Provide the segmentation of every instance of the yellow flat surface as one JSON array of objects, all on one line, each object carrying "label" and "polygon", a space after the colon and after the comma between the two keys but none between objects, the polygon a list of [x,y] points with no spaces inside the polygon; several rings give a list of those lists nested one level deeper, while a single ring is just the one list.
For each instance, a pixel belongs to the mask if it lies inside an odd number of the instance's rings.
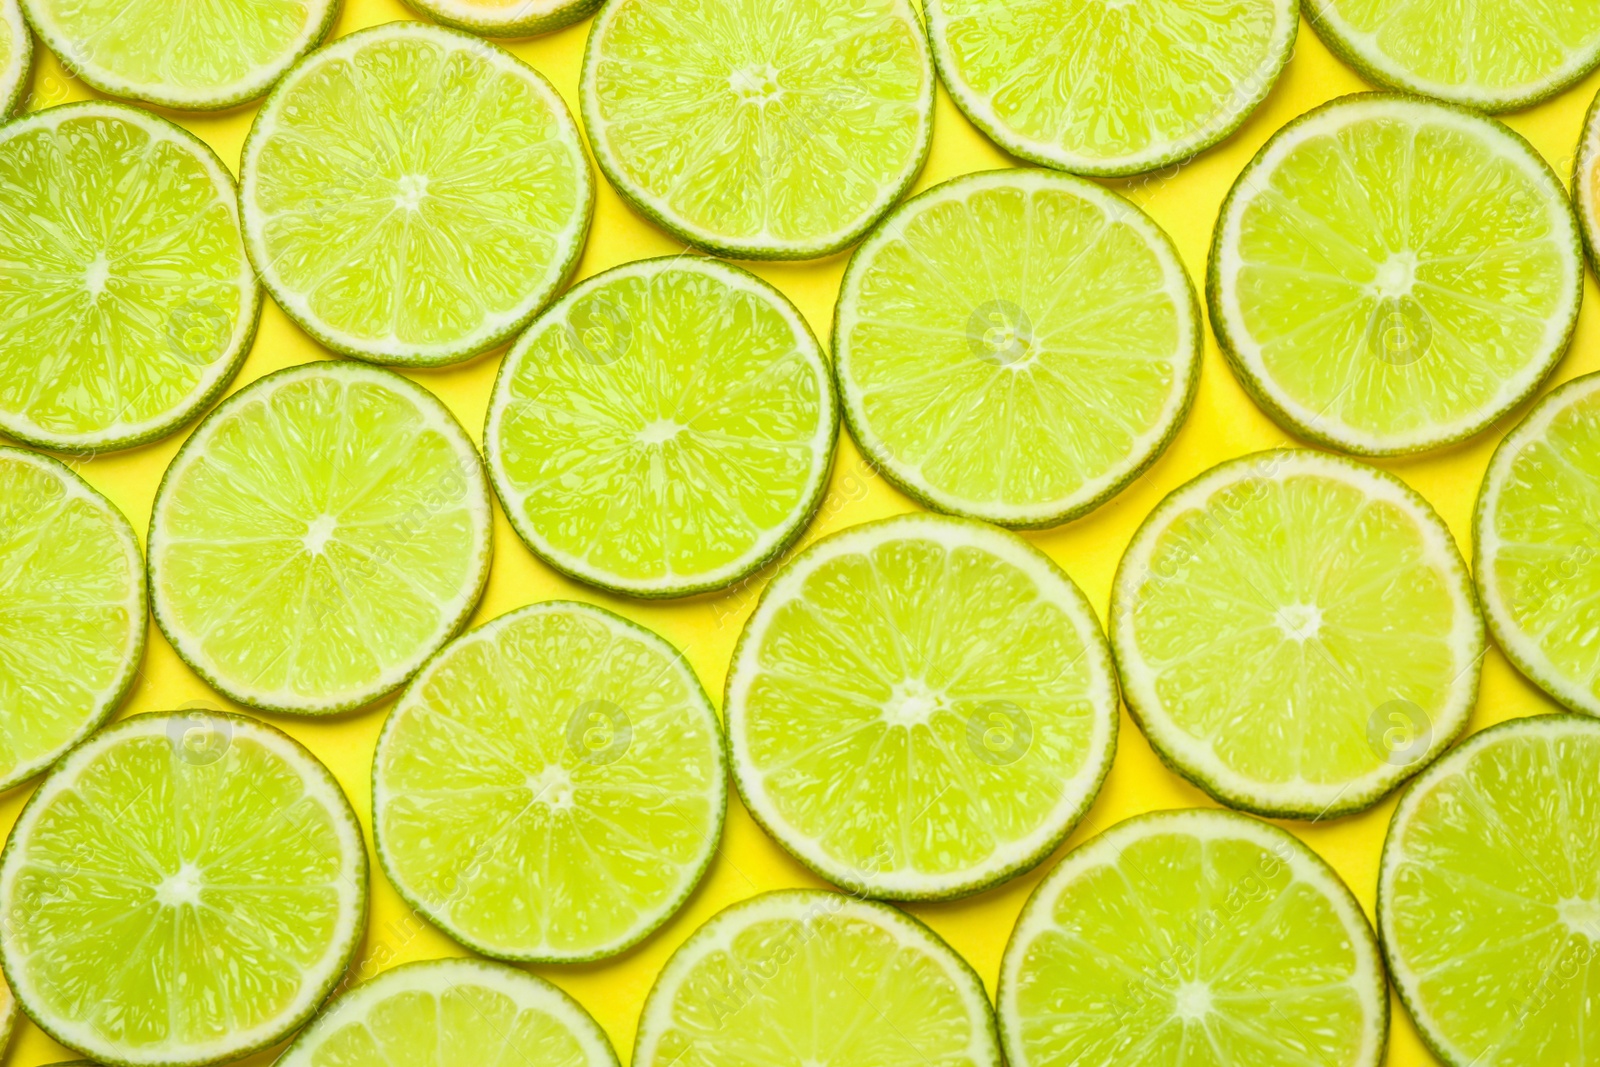
[{"label": "yellow flat surface", "polygon": [[[1294,441],[1256,408],[1232,377],[1209,332],[1195,410],[1166,454],[1130,488],[1086,518],[1056,530],[1027,535],[1071,572],[1104,619],[1114,568],[1140,520],[1173,488],[1223,459]],[[627,1064],[641,1002],[670,952],[717,909],[767,889],[822,884],[769,840],[732,795],[724,840],[705,881],[683,910],[659,932],[622,957],[597,965],[534,968],[569,991],[597,1017]],[[1270,97],[1234,137],[1194,162],[1147,177],[1110,183],[1141,205],[1173,236],[1198,287],[1203,283],[1212,225],[1231,181],[1271,134],[1299,114],[1333,97],[1369,88],[1302,24],[1296,53]],[[563,597],[598,603],[652,628],[681,647],[718,703],[734,642],[770,571],[726,593],[667,604],[646,604],[603,594],[560,577],[527,552],[497,509],[493,574],[472,626],[527,603]],[[1139,811],[1213,803],[1162,766],[1125,712],[1115,765],[1098,800],[1066,848]],[[972,963],[992,991],[1004,945],[1023,901],[1060,854],[1030,874],[963,902],[911,907]],[[1423,493],[1443,515],[1469,558],[1471,508],[1493,447],[1527,406],[1491,430],[1456,448],[1417,459],[1381,463]],[[369,815],[371,754],[392,700],[327,722],[261,715],[307,744],[335,772],[365,823]],[[465,953],[403,904],[374,862],[370,926],[353,974],[359,979],[406,961]],[[1380,849],[1393,799],[1361,815],[1313,826],[1284,823],[1338,869],[1371,915]],[[917,508],[873,474],[846,435],[842,438],[830,492],[806,540],[868,520]],[[143,538],[158,480],[188,431],[147,447],[73,464],[124,511]],[[681,251],[683,246],[630,211],[601,177],[594,225],[578,276],[585,277],[628,261]],[[184,666],[151,623],[148,654],[123,714],[199,706],[236,710]],[[1585,109],[1600,85],[1598,74],[1536,109],[1508,117],[1564,178],[1570,173]],[[1012,163],[971,126],[940,90],[932,154],[917,190],[960,174]],[[825,340],[847,254],[810,264],[753,267],[791,297]],[[500,352],[436,372],[407,372],[447,402],[475,438],[479,436]],[[1519,676],[1496,648],[1488,654],[1473,731],[1511,717],[1560,710]],[[255,346],[233,389],[282,367],[328,356],[268,300]],[[574,113],[586,22],[546,37],[507,45],[551,79]],[[1600,296],[1590,278],[1574,346],[1544,389],[1600,367]],[[254,106],[221,116],[171,116],[211,144],[235,170]],[[30,110],[94,96],[40,49]],[[346,0],[334,35],[413,15],[396,0]],[[23,1019],[8,1060],[21,1067],[75,1058]],[[1389,1064],[1410,1067],[1433,1063],[1396,999]],[[0,797],[0,820],[9,829],[32,787]],[[272,1053],[243,1062],[269,1064]]]}]

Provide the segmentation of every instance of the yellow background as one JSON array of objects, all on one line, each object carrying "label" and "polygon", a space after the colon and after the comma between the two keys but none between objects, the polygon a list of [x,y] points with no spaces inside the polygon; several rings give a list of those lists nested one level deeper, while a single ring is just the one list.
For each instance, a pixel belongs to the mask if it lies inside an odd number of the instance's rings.
[{"label": "yellow background", "polygon": [[[1194,411],[1166,454],[1130,488],[1080,522],[1026,536],[1062,564],[1086,591],[1104,620],[1113,570],[1137,524],[1167,492],[1219,461],[1267,447],[1295,443],[1254,406],[1229,373],[1208,330],[1202,375]],[[606,1029],[624,1064],[629,1060],[639,1007],[668,954],[716,910],[763,890],[822,884],[772,843],[731,795],[725,837],[701,888],[663,929],[620,958],[592,965],[534,968],[579,999]],[[1297,115],[1330,98],[1370,87],[1333,57],[1303,21],[1294,56],[1268,99],[1231,139],[1182,168],[1111,184],[1142,206],[1174,237],[1198,289],[1202,285],[1214,218],[1234,177],[1271,134]],[[566,597],[602,604],[660,632],[684,651],[717,703],[738,631],[769,574],[763,573],[729,592],[659,605],[608,596],[558,576],[528,553],[496,508],[493,574],[472,626],[530,602]],[[1124,711],[1116,761],[1102,793],[1063,851],[1131,814],[1153,809],[1212,804],[1206,796],[1163,768]],[[974,965],[992,992],[1000,957],[1017,911],[1058,854],[1032,873],[962,902],[911,907]],[[1424,457],[1381,464],[1409,482],[1438,508],[1469,555],[1471,507],[1494,445],[1527,407],[1466,444]],[[336,774],[365,824],[369,818],[371,753],[391,700],[329,721],[261,715],[307,744]],[[405,906],[373,863],[369,928],[355,972],[364,978],[396,963],[465,953]],[[1283,823],[1337,867],[1371,916],[1380,849],[1393,798],[1360,815],[1317,825]],[[188,429],[150,446],[72,464],[125,512],[143,539],[157,482]],[[915,505],[875,476],[844,433],[829,494],[806,540],[860,522],[915,509]],[[632,260],[682,251],[682,245],[632,212],[598,174],[597,208],[580,278]],[[124,714],[200,705],[236,710],[184,666],[151,623],[148,653]],[[1596,74],[1542,106],[1507,118],[1567,180],[1585,109],[1600,83]],[[931,157],[916,190],[960,174],[1009,165],[1011,161],[970,125],[940,89]],[[847,253],[810,264],[752,267],[791,296],[825,342]],[[442,397],[477,440],[500,352],[457,367],[407,374]],[[1485,662],[1481,697],[1470,728],[1557,709],[1492,649]],[[256,343],[233,389],[281,367],[330,356],[267,301]],[[551,35],[507,45],[552,80],[575,115],[587,21]],[[255,106],[219,115],[169,114],[212,145],[235,171]],[[1600,367],[1600,306],[1592,277],[1573,347],[1545,387]],[[94,96],[41,48],[36,56],[29,110]],[[397,0],[346,0],[333,35],[414,15]],[[8,1061],[20,1067],[74,1058],[22,1018]],[[1434,1063],[1394,998],[1389,1063],[1397,1067]],[[32,787],[0,797],[0,822],[9,829]],[[266,1065],[276,1050],[245,1062]]]}]

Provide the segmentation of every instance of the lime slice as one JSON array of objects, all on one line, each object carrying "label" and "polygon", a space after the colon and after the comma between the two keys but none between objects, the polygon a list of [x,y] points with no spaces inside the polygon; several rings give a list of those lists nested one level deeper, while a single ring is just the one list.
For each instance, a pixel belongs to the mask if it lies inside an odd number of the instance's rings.
[{"label": "lime slice", "polygon": [[367,902],[367,866],[360,827],[336,780],[308,751],[273,727],[240,715],[177,712],[135,716],[105,730],[65,758],[24,807],[0,860],[0,912],[9,917],[0,949],[6,976],[28,1015],[56,1040],[103,1063],[181,1067],[235,1059],[280,1041],[307,1020],[340,978],[361,940]]},{"label": "lime slice", "polygon": [[932,507],[1015,527],[1053,526],[1083,514],[1118,492],[1154,461],[1175,434],[1195,395],[1202,341],[1197,297],[1171,240],[1150,218],[1121,197],[1085,180],[1033,170],[1002,170],[946,181],[902,205],[863,243],[848,266],[836,311],[834,345],[844,412],[856,441],[874,465],[905,492]]},{"label": "lime slice", "polygon": [[1387,987],[1372,930],[1354,897],[1332,869],[1295,837],[1275,827],[1236,813],[1200,809],[1154,813],[1126,820],[1073,850],[1039,885],[1021,912],[1002,961],[997,1004],[1005,1051],[1011,1067],[1093,1063],[1099,1067],[1282,1065],[1377,1067],[1384,1059],[1388,1025]]},{"label": "lime slice", "polygon": [[339,998],[275,1062],[275,1067],[433,1067],[483,1065],[559,1065],[563,1067],[617,1067],[617,1059],[603,1031],[581,1005],[548,981],[508,966],[467,959],[440,959],[407,964],[386,971]]},{"label": "lime slice", "polygon": [[506,513],[529,548],[561,572],[608,589],[646,597],[678,596],[726,586],[759,569],[798,537],[824,494],[837,434],[837,413],[828,363],[801,315],[779,291],[743,270],[706,259],[677,257],[628,264],[575,286],[521,338],[503,363],[489,409],[484,438],[488,470]]},{"label": "lime slice", "polygon": [[1394,985],[1430,1049],[1450,1066],[1539,1067],[1594,1063],[1597,1038],[1592,1025],[1600,1007],[1600,840],[1593,829],[1600,811],[1600,722],[1562,714],[1514,720],[1475,734],[1418,778],[1394,812],[1382,856],[1376,900],[1380,935]]},{"label": "lime slice", "polygon": [[814,889],[767,892],[718,912],[675,951],[651,989],[640,1016],[632,1067],[728,1067],[735,1064],[793,1063],[811,1067],[1001,1067],[993,1017],[982,983],[971,967],[928,927],[891,907]]},{"label": "lime slice", "polygon": [[1530,395],[1568,347],[1581,301],[1583,265],[1573,213],[1560,182],[1531,145],[1506,126],[1461,109],[1405,97],[1367,93],[1332,102],[1303,116],[1277,133],[1238,177],[1218,220],[1207,289],[1220,345],[1246,389],[1286,428],[1313,440],[1362,454],[1391,455],[1435,448],[1477,434]]},{"label": "lime slice", "polygon": [[168,469],[154,503],[148,546],[154,617],[181,658],[212,686],[239,703],[286,713],[325,714],[356,708],[399,687],[462,626],[482,593],[490,561],[491,516],[485,479],[472,444],[448,410],[426,390],[392,372],[345,362],[316,362],[270,374],[228,398],[187,440]]},{"label": "lime slice", "polygon": [[0,0],[0,119],[9,116],[17,110],[26,92],[32,59],[32,35],[24,19],[17,0]]},{"label": "lime slice", "polygon": [[454,31],[415,22],[395,22],[352,34],[309,56],[289,74],[261,107],[242,152],[240,189],[247,248],[268,289],[287,314],[320,342],[339,353],[383,363],[432,366],[456,362],[495,348],[521,329],[572,275],[584,244],[593,205],[593,180],[577,128],[557,92],[540,74],[500,48]]},{"label": "lime slice", "polygon": [[586,18],[600,6],[603,0],[405,0],[409,6],[443,24],[465,31],[493,37],[523,37],[550,32]]},{"label": "lime slice", "polygon": [[1170,494],[1144,521],[1121,562],[1112,592],[1110,630],[1128,706],[1163,760],[1222,802],[1261,814],[1292,818],[1327,818],[1367,808],[1436,756],[1463,729],[1476,699],[1484,636],[1466,567],[1446,525],[1424,499],[1391,474],[1345,459],[1303,449],[1259,453],[1219,465]]},{"label": "lime slice", "polygon": [[68,71],[104,93],[178,109],[215,110],[233,107],[262,96],[297,59],[317,46],[329,32],[339,9],[338,0],[202,0],[21,0],[30,23]]},{"label": "lime slice", "polygon": [[1148,0],[1138,3],[1060,3],[1053,0],[925,0],[934,58],[943,81],[957,105],[973,123],[1013,156],[1080,174],[1118,176],[1154,170],[1188,158],[1216,144],[1238,128],[1267,95],[1292,52],[1298,28],[1297,0]]},{"label": "lime slice", "polygon": [[1575,152],[1572,185],[1572,197],[1577,213],[1585,247],[1592,262],[1600,261],[1600,92],[1588,109],[1580,141]]},{"label": "lime slice", "polygon": [[18,449],[0,448],[0,790],[8,789],[42,771],[102,723],[132,687],[144,649],[147,625],[144,568],[134,531],[117,508],[60,462]]},{"label": "lime slice", "polygon": [[450,644],[411,684],[384,727],[375,756],[373,780],[374,834],[379,859],[397,891],[416,910],[477,952],[504,959],[567,963],[614,955],[644,938],[680,907],[704,872],[718,844],[726,805],[726,771],[720,730],[714,710],[687,661],[658,635],[598,607],[556,600],[503,615]]},{"label": "lime slice", "polygon": [[1304,0],[1307,18],[1329,48],[1374,83],[1492,112],[1522,109],[1549,98],[1585,76],[1600,62],[1600,9],[1589,0],[1519,0],[1462,6],[1426,0]]},{"label": "lime slice", "polygon": [[103,101],[52,107],[0,126],[0,260],[8,266],[0,295],[0,431],[39,447],[67,451],[98,451],[131,447],[169,434],[194,416],[227,386],[248,352],[259,316],[260,292],[242,246],[233,180],[213,151],[179,126],[142,110]]},{"label": "lime slice", "polygon": [[9,1043],[17,1017],[17,1007],[15,999],[11,992],[9,985],[0,978],[0,1054],[4,1053]]},{"label": "lime slice", "polygon": [[1086,597],[1048,557],[1014,535],[971,521],[916,514],[850,528],[812,545],[774,576],[738,642],[724,700],[735,781],[750,813],[791,853],[826,879],[861,894],[896,899],[946,899],[985,889],[1038,864],[1065,838],[1097,794],[1114,753],[1118,713],[1117,685],[1105,640]]},{"label": "lime slice", "polygon": [[931,142],[935,78],[920,20],[910,0],[793,0],[779,5],[767,0],[614,0],[603,7],[591,27],[580,87],[583,113],[598,164],[619,192],[638,210],[682,240],[720,253],[754,259],[801,259],[825,256],[851,245],[906,191],[922,168]]}]

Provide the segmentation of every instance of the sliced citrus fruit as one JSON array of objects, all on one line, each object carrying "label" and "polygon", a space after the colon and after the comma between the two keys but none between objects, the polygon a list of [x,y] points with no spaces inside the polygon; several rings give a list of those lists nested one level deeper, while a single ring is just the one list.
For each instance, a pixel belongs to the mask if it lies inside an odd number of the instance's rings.
[{"label": "sliced citrus fruit", "polygon": [[1600,1013],[1600,870],[1600,723],[1581,716],[1562,715],[1513,720],[1473,735],[1417,779],[1395,811],[1383,850],[1377,897],[1379,931],[1392,980],[1426,1043],[1450,1067],[1541,1067],[1593,1063],[1595,1052],[1594,1018]]},{"label": "sliced citrus fruit", "polygon": [[728,585],[760,568],[798,537],[824,493],[837,435],[837,413],[828,363],[801,315],[779,291],[743,270],[706,259],[678,257],[628,264],[577,285],[520,339],[502,364],[483,433],[488,470],[508,517],[528,547],[556,568],[583,581],[637,596],[678,596]]},{"label": "sliced citrus fruit", "polygon": [[872,463],[905,492],[935,508],[1015,527],[1053,526],[1079,516],[1116,493],[1153,462],[1174,436],[1194,397],[1201,350],[1200,313],[1192,284],[1170,239],[1150,218],[1124,199],[1086,180],[1035,170],[1001,170],[946,181],[902,205],[865,241],[849,263],[837,307],[833,340],[842,401],[851,432]]},{"label": "sliced citrus fruit", "polygon": [[374,835],[379,859],[396,889],[418,911],[474,950],[503,959],[566,962],[612,956],[646,937],[678,909],[704,873],[720,838],[726,802],[726,770],[717,716],[687,661],[659,636],[601,608],[556,600],[504,615],[454,641],[419,674],[391,713],[377,745],[373,784]]},{"label": "sliced citrus fruit", "polygon": [[1039,885],[1021,912],[1002,961],[997,1005],[1005,1052],[1012,1067],[1088,1063],[1109,1067],[1180,1064],[1190,1067],[1311,1064],[1321,1067],[1375,1067],[1383,1062],[1388,1030],[1387,986],[1372,930],[1357,901],[1334,871],[1298,839],[1274,826],[1231,812],[1197,809],[1154,813],[1125,820],[1073,850]]},{"label": "sliced citrus fruit", "polygon": [[0,1054],[4,1053],[9,1043],[17,1016],[17,1005],[8,985],[0,978]]},{"label": "sliced citrus fruit", "polygon": [[169,0],[21,0],[29,21],[66,69],[95,88],[112,95],[179,109],[210,110],[229,108],[262,96],[298,58],[317,46],[331,29],[339,7],[337,0],[205,0],[197,3]]},{"label": "sliced citrus fruit", "polygon": [[26,92],[32,59],[32,34],[24,19],[18,0],[0,0],[0,120],[16,112]]},{"label": "sliced citrus fruit", "polygon": [[947,899],[985,889],[1037,864],[1065,838],[1097,794],[1114,753],[1118,711],[1117,687],[1107,646],[1089,603],[1071,579],[1043,554],[1015,535],[972,521],[918,514],[853,527],[818,542],[786,564],[770,583],[736,646],[724,703],[734,779],[750,813],[792,854],[828,880],[865,895],[898,899]]},{"label": "sliced citrus fruit", "polygon": [[1065,4],[1044,0],[926,0],[928,29],[938,70],[953,99],[971,121],[1013,156],[1080,174],[1114,176],[1154,170],[1189,158],[1222,140],[1240,126],[1271,89],[1292,52],[1298,27],[1297,0],[1156,0],[1138,3]]},{"label": "sliced citrus fruit", "polygon": [[340,353],[385,364],[437,365],[460,361],[500,345],[525,325],[571,275],[584,245],[593,203],[593,180],[576,126],[557,92],[539,73],[496,46],[462,33],[418,22],[395,22],[351,34],[308,57],[288,74],[257,114],[242,155],[240,191],[247,250],[274,298],[315,340]]},{"label": "sliced citrus fruit", "polygon": [[1294,818],[1328,818],[1368,807],[1436,756],[1464,727],[1476,698],[1485,637],[1466,568],[1448,528],[1425,500],[1393,475],[1350,460],[1306,450],[1281,450],[1225,462],[1173,492],[1147,518],[1126,551],[1112,589],[1110,630],[1128,706],[1162,759],[1222,802],[1262,814]]},{"label": "sliced citrus fruit", "polygon": [[491,531],[488,492],[476,451],[454,417],[430,392],[391,372],[346,362],[317,362],[269,374],[230,397],[190,436],[169,466],[154,503],[148,546],[153,615],[180,657],[220,692],[243,704],[289,713],[326,714],[358,707],[398,687],[459,629],[477,602],[488,575]]},{"label": "sliced citrus fruit", "polygon": [[600,6],[603,0],[405,0],[408,5],[438,22],[465,31],[493,37],[523,37],[550,32],[586,18]]},{"label": "sliced citrus fruit", "polygon": [[1277,421],[1302,436],[1360,454],[1390,455],[1436,448],[1478,433],[1531,394],[1568,347],[1582,298],[1583,262],[1573,212],[1559,181],[1533,147],[1505,125],[1455,107],[1386,94],[1363,94],[1331,102],[1294,121],[1274,136],[1238,178],[1217,222],[1207,290],[1217,337],[1242,384]]},{"label": "sliced citrus fruit", "polygon": [[787,1061],[813,1067],[927,1067],[1000,1067],[992,1010],[980,980],[967,963],[928,927],[891,907],[816,889],[768,892],[718,912],[676,950],[655,982],[642,1010],[632,1061],[635,1067],[712,1067],[773,1062],[773,1050],[782,1049]]},{"label": "sliced citrus fruit", "polygon": [[260,311],[260,291],[242,245],[234,184],[212,149],[168,120],[135,108],[103,101],[52,107],[0,126],[0,258],[8,267],[0,295],[0,431],[39,447],[71,452],[127,448],[166,435],[188,421],[225,388],[248,353]]},{"label": "sliced citrus fruit", "polygon": [[8,789],[44,769],[103,722],[131,688],[143,653],[147,629],[144,565],[133,529],[117,508],[60,462],[20,449],[0,448],[0,790]]},{"label": "sliced citrus fruit", "polygon": [[1574,159],[1574,170],[1572,182],[1572,199],[1576,208],[1585,247],[1592,262],[1600,262],[1600,92],[1589,107]]},{"label": "sliced citrus fruit", "polygon": [[341,977],[362,938],[367,900],[367,867],[360,827],[336,780],[314,756],[282,732],[241,715],[176,712],[135,716],[103,731],[62,760],[25,806],[0,858],[0,912],[9,917],[0,953],[8,981],[27,1014],[57,1041],[107,1064],[177,1067],[231,1060],[276,1043],[306,1021]]},{"label": "sliced citrus fruit", "polygon": [[619,192],[638,210],[683,240],[728,255],[757,259],[803,259],[827,255],[854,243],[907,189],[921,170],[931,141],[935,78],[920,20],[910,0],[730,0],[712,5],[697,0],[615,0],[602,8],[591,27],[581,83],[582,108],[597,162]]}]

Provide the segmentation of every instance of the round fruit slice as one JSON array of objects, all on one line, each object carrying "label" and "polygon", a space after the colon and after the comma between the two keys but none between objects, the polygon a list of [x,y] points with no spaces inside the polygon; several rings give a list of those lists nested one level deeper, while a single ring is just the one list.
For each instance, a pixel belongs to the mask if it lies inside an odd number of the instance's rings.
[{"label": "round fruit slice", "polygon": [[509,966],[468,959],[440,959],[407,964],[388,970],[339,997],[275,1062],[278,1067],[327,1067],[359,1064],[377,1067],[437,1067],[441,1064],[561,1065],[565,1067],[617,1067],[617,1059],[603,1031],[581,1005],[550,982]]},{"label": "round fruit slice", "polygon": [[1592,262],[1600,262],[1600,93],[1597,94],[1588,111],[1580,141],[1575,154],[1572,187],[1572,197],[1576,208],[1585,247]]},{"label": "round fruit slice", "polygon": [[765,893],[721,911],[696,931],[668,960],[642,1009],[632,1061],[633,1067],[707,1067],[774,1062],[772,1050],[783,1049],[784,1061],[815,1067],[1000,1067],[1000,1057],[989,1000],[976,973],[932,930],[894,908],[815,889]]},{"label": "round fruit slice", "polygon": [[9,1043],[17,1016],[17,1005],[9,986],[0,978],[0,1054],[4,1053]]},{"label": "round fruit slice", "polygon": [[43,770],[103,722],[131,688],[143,653],[147,629],[144,567],[135,533],[117,508],[60,462],[20,449],[0,448],[0,790],[8,789]]},{"label": "round fruit slice", "polygon": [[931,142],[935,76],[920,21],[910,0],[732,0],[709,5],[699,0],[614,0],[603,7],[591,27],[581,83],[582,109],[597,162],[619,192],[644,214],[683,240],[723,254],[755,259],[807,259],[832,254],[855,242],[905,192],[922,168]]},{"label": "round fruit slice", "polygon": [[219,713],[177,712],[134,717],[112,726],[66,757],[25,806],[0,858],[0,912],[9,917],[0,952],[7,978],[27,1014],[57,1041],[105,1063],[173,1067],[230,1061],[278,1042],[309,1019],[343,973],[361,940],[367,901],[367,867],[360,827],[336,780],[311,754],[286,735],[250,718]]},{"label": "round fruit slice", "polygon": [[1115,176],[1154,170],[1189,158],[1222,140],[1240,126],[1271,89],[1293,49],[1298,27],[1297,0],[1149,0],[1139,3],[1065,4],[1042,0],[927,0],[928,28],[937,67],[955,102],[971,121],[1013,156],[1081,174]]},{"label": "round fruit slice", "polygon": [[1526,140],[1505,126],[1462,109],[1385,94],[1364,94],[1332,102],[1291,123],[1273,137],[1239,177],[1218,219],[1207,291],[1218,339],[1242,384],[1278,422],[1304,437],[1364,455],[1395,455],[1438,447],[1476,434],[1531,394],[1568,347],[1582,298],[1583,263],[1573,212],[1558,179]]},{"label": "round fruit slice", "polygon": [[916,514],[854,527],[820,541],[786,565],[770,582],[736,647],[724,702],[735,782],[751,814],[791,853],[826,879],[864,895],[898,899],[948,899],[987,888],[1039,863],[1063,840],[1090,805],[1112,761],[1119,701],[1109,652],[1090,605],[1071,579],[1043,554],[1014,535],[971,521]]},{"label": "round fruit slice", "polygon": [[21,102],[27,87],[32,58],[32,35],[24,19],[17,0],[0,0],[0,121],[14,113]]},{"label": "round fruit slice", "polygon": [[1195,394],[1201,350],[1200,313],[1192,285],[1168,236],[1133,204],[1087,180],[1033,170],[1004,170],[957,178],[902,204],[859,248],[846,271],[836,312],[834,347],[845,414],[855,440],[876,467],[905,492],[932,507],[1015,527],[1051,527],[1083,514],[1116,493],[1153,462],[1175,434]]},{"label": "round fruit slice", "polygon": [[1372,930],[1354,897],[1332,869],[1295,837],[1275,827],[1233,812],[1199,809],[1153,813],[1122,822],[1073,850],[1034,892],[1020,915],[1002,961],[997,1004],[1007,1061],[1014,1067],[1075,1063],[1120,1067],[1171,1064],[1200,1067],[1305,1063],[1319,1067],[1377,1067],[1384,1059],[1388,1027],[1387,986]]},{"label": "round fruit slice", "polygon": [[211,149],[176,125],[140,109],[99,101],[51,107],[0,127],[0,260],[7,264],[7,280],[0,288],[0,431],[39,447],[67,451],[100,451],[130,447],[170,434],[212,401],[235,375],[255,335],[261,295],[242,245],[233,179]]},{"label": "round fruit slice", "polygon": [[1164,761],[1222,802],[1257,813],[1288,818],[1327,818],[1367,808],[1435,757],[1464,728],[1476,698],[1485,637],[1465,565],[1445,524],[1424,499],[1391,474],[1345,459],[1303,449],[1259,453],[1219,465],[1170,494],[1144,521],[1121,562],[1112,592],[1110,632],[1129,708]]},{"label": "round fruit slice", "polygon": [[1548,98],[1585,76],[1600,62],[1600,9],[1587,0],[1522,0],[1457,7],[1421,0],[1305,0],[1307,18],[1330,49],[1374,83],[1492,112],[1522,109]]},{"label": "round fruit slice", "polygon": [[613,955],[642,940],[679,908],[705,871],[720,838],[726,803],[726,770],[718,719],[696,676],[678,651],[655,634],[603,609],[570,602],[548,602],[502,616],[451,643],[412,683],[385,725],[375,755],[373,797],[375,843],[380,861],[397,891],[417,910],[471,949],[503,959],[566,963]]},{"label": "round fruit slice", "polygon": [[828,363],[801,315],[781,293],[748,272],[707,259],[679,257],[627,264],[575,287],[521,338],[501,366],[483,435],[488,468],[506,513],[528,547],[561,572],[608,589],[645,597],[678,596],[726,586],[755,571],[797,538],[821,500],[833,456],[838,420]]},{"label": "round fruit slice", "polygon": [[1593,1062],[1596,1039],[1592,1022],[1600,1011],[1600,838],[1594,831],[1600,807],[1600,722],[1562,714],[1514,720],[1475,734],[1422,775],[1401,799],[1389,828],[1379,874],[1377,910],[1383,948],[1396,989],[1429,1047],[1450,1066],[1538,1067]]},{"label": "round fruit slice", "polygon": [[394,373],[347,362],[317,362],[269,374],[227,399],[187,440],[168,469],[154,503],[148,546],[154,617],[181,658],[212,686],[239,703],[286,713],[327,714],[359,707],[399,687],[464,624],[484,588],[490,561],[491,515],[485,479],[473,445],[451,414],[431,393]]},{"label": "round fruit slice", "polygon": [[443,24],[465,31],[493,37],[523,37],[550,32],[586,18],[600,6],[603,0],[405,0],[409,6]]},{"label": "round fruit slice", "polygon": [[455,31],[416,22],[394,22],[349,35],[313,54],[288,74],[259,111],[242,153],[240,193],[248,252],[278,304],[316,340],[340,353],[387,364],[438,365],[456,362],[495,348],[527,324],[573,273],[586,238],[593,202],[593,180],[576,126],[556,90],[538,73],[502,49]]},{"label": "round fruit slice", "polygon": [[169,0],[21,0],[30,23],[67,69],[95,88],[112,95],[179,109],[210,110],[229,108],[262,96],[298,58],[316,47],[330,31],[339,7],[337,0],[207,0],[198,3]]}]

